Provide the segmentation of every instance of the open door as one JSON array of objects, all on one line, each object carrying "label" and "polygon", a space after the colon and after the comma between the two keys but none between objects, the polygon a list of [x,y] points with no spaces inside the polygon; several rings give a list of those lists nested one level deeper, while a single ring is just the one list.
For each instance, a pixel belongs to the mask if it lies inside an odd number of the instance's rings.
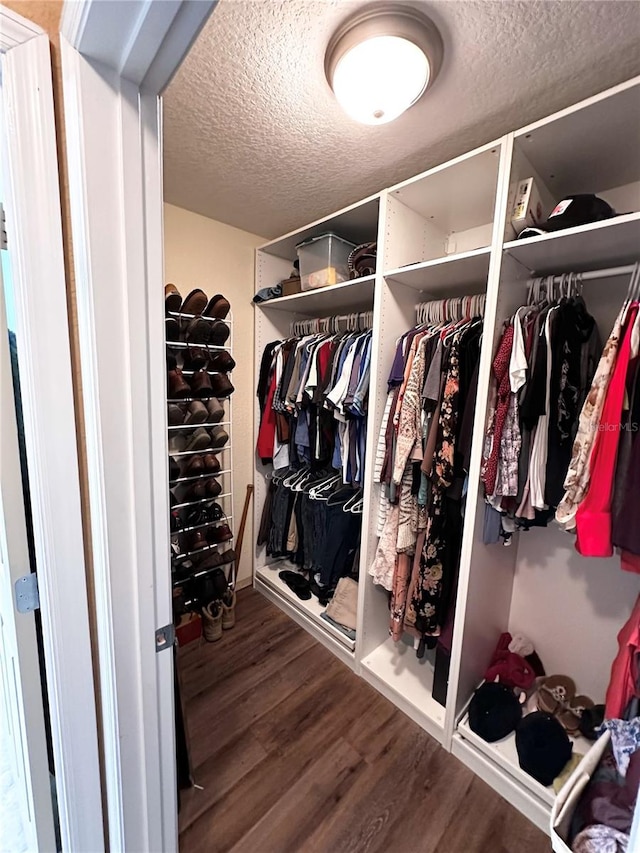
[{"label": "open door", "polygon": [[[15,851],[53,851],[57,848],[54,830],[54,820],[45,724],[44,704],[36,630],[37,587],[32,569],[28,536],[28,525],[20,453],[17,413],[11,359],[10,334],[15,344],[15,333],[8,330],[3,271],[0,267],[0,849]],[[2,251],[3,265],[6,269],[6,251]]]},{"label": "open door", "polygon": [[6,208],[6,238],[3,218],[2,278],[0,282],[0,851],[104,851],[101,788],[84,547],[61,212],[50,43],[42,28],[0,5],[0,199]]}]

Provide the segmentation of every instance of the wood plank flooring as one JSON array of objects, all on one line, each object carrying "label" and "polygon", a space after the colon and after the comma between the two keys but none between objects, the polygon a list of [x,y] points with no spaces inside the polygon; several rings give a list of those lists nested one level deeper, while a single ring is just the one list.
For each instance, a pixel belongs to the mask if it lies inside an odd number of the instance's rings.
[{"label": "wood plank flooring", "polygon": [[181,853],[388,853],[550,853],[550,840],[414,723],[257,592],[246,589],[239,594],[236,626],[216,644],[191,644],[180,651],[180,663],[196,783],[204,789],[183,791],[179,822]]}]

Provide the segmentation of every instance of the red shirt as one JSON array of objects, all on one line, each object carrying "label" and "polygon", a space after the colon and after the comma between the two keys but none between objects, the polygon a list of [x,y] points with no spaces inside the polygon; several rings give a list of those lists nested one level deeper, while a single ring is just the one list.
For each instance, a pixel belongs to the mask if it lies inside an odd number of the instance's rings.
[{"label": "red shirt", "polygon": [[612,665],[610,682],[606,694],[606,703],[605,718],[610,719],[617,719],[622,718],[631,698],[636,695],[638,679],[638,656],[640,652],[640,595],[630,616],[618,635],[619,651]]}]

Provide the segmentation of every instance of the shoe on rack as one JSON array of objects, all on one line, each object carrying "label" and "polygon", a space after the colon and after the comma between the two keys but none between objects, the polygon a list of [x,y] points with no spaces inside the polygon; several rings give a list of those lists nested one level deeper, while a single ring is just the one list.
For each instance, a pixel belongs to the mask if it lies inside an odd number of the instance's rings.
[{"label": "shoe on rack", "polygon": [[168,447],[170,453],[179,453],[184,451],[186,447],[187,439],[186,435],[177,434],[173,435],[169,438]]},{"label": "shoe on rack", "polygon": [[178,342],[180,339],[180,328],[178,322],[175,318],[166,318],[165,323],[165,340],[168,342]]},{"label": "shoe on rack", "polygon": [[181,313],[196,315],[200,315],[207,305],[209,300],[205,293],[201,289],[197,288],[189,293],[182,303],[180,310]]},{"label": "shoe on rack", "polygon": [[172,558],[178,557],[183,553],[180,539],[179,535],[174,534],[171,538],[170,543],[170,550]]},{"label": "shoe on rack", "polygon": [[188,371],[198,371],[205,367],[208,359],[208,352],[206,348],[189,346],[186,350],[184,357],[183,370]]},{"label": "shoe on rack", "polygon": [[170,400],[190,397],[192,393],[190,385],[187,382],[180,369],[168,370],[167,379],[167,393]]},{"label": "shoe on rack", "polygon": [[192,477],[201,475],[205,473],[205,464],[202,455],[196,455],[191,457],[184,457],[183,460],[181,475],[183,477]]},{"label": "shoe on rack", "polygon": [[209,416],[208,408],[201,402],[196,400],[189,404],[187,413],[183,421],[185,425],[196,424],[205,423]]},{"label": "shoe on rack", "polygon": [[212,383],[208,373],[204,370],[198,370],[191,377],[191,388],[193,396],[203,398],[210,398],[213,394]]},{"label": "shoe on rack", "polygon": [[224,523],[225,524],[210,527],[206,529],[206,537],[209,544],[221,544],[230,540],[233,539],[233,534],[228,524]]},{"label": "shoe on rack", "polygon": [[[204,571],[219,568],[222,564],[222,555],[216,550],[206,553],[205,555],[198,563],[198,571]],[[225,579],[225,589],[226,587],[226,577]]]},{"label": "shoe on rack", "polygon": [[222,605],[219,600],[213,600],[202,609],[203,631],[203,637],[208,642],[216,642],[222,638],[222,624],[223,614]]},{"label": "shoe on rack", "polygon": [[227,590],[223,596],[221,603],[222,607],[222,626],[223,630],[227,630],[233,628],[235,624],[235,617],[236,595],[233,590]]},{"label": "shoe on rack", "polygon": [[222,565],[226,564],[233,563],[236,558],[235,550],[232,548],[230,548],[220,554],[221,559],[220,561]]},{"label": "shoe on rack", "polygon": [[198,501],[207,498],[206,489],[204,481],[198,481],[194,483],[183,483],[175,487],[174,492],[180,504]]},{"label": "shoe on rack", "polygon": [[209,423],[217,423],[224,419],[225,410],[223,404],[215,397],[211,397],[207,403],[207,419]]},{"label": "shoe on rack", "polygon": [[166,352],[166,365],[168,371],[174,370],[178,367],[179,353],[176,348],[167,347]]},{"label": "shoe on rack", "polygon": [[185,336],[185,340],[189,343],[194,344],[205,344],[209,342],[210,332],[210,321],[204,320],[201,316],[197,316],[187,323]]},{"label": "shoe on rack", "polygon": [[[185,419],[185,413],[183,408],[177,404],[168,404],[168,426],[175,426],[182,425]],[[208,410],[207,412],[207,418],[209,415]]]},{"label": "shoe on rack", "polygon": [[216,319],[213,323],[210,324],[209,337],[209,343],[218,346],[224,346],[230,335],[230,329],[228,325],[221,320]]},{"label": "shoe on rack", "polygon": [[218,480],[213,477],[206,480],[206,497],[216,498],[220,495],[222,491],[222,487]]},{"label": "shoe on rack", "polygon": [[180,477],[180,467],[176,460],[173,457],[169,456],[169,480],[174,481]]},{"label": "shoe on rack", "polygon": [[224,447],[229,440],[229,436],[224,427],[216,426],[211,431],[211,445],[217,449]]},{"label": "shoe on rack", "polygon": [[209,543],[201,531],[197,530],[187,534],[186,550],[190,552],[198,551],[209,547]]},{"label": "shoe on rack", "polygon": [[213,317],[219,319],[223,319],[228,315],[231,306],[227,299],[221,294],[215,294],[209,301],[206,307],[202,313],[205,316]]},{"label": "shoe on rack", "polygon": [[210,519],[208,513],[208,507],[199,505],[188,510],[185,510],[184,523],[185,528],[195,527],[199,525],[207,523]]},{"label": "shoe on rack", "polygon": [[225,373],[216,373],[211,376],[211,383],[213,391],[213,396],[220,398],[225,398],[231,395],[235,390],[233,385]]},{"label": "shoe on rack", "polygon": [[178,502],[174,494],[169,490],[170,504],[170,531],[174,533],[180,530],[183,525],[181,515],[179,511],[174,509],[174,507]]},{"label": "shoe on rack", "polygon": [[185,451],[199,451],[211,447],[211,437],[208,431],[202,427],[198,427],[186,441],[185,447]]},{"label": "shoe on rack", "polygon": [[213,371],[227,373],[233,370],[236,366],[236,362],[228,351],[224,350],[219,350],[211,353],[209,360],[209,369]]},{"label": "shoe on rack", "polygon": [[207,473],[215,475],[220,471],[221,467],[220,462],[218,458],[215,454],[209,453],[203,456],[204,467]]},{"label": "shoe on rack", "polygon": [[165,287],[165,310],[167,313],[172,312],[179,312],[182,301],[182,297],[177,288],[174,284],[168,283]]}]

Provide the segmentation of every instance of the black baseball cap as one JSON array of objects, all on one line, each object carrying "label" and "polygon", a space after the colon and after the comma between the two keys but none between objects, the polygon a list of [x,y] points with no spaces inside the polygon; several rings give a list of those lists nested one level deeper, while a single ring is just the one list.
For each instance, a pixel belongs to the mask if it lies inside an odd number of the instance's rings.
[{"label": "black baseball cap", "polygon": [[553,715],[538,711],[526,715],[517,725],[515,738],[520,767],[544,786],[549,786],[561,772],[572,756],[572,744],[560,722]]},{"label": "black baseball cap", "polygon": [[475,692],[469,706],[469,724],[472,730],[487,742],[494,742],[505,737],[515,729],[522,716],[522,709],[512,689],[503,684],[496,682],[488,682],[481,685]]},{"label": "black baseball cap", "polygon": [[558,203],[548,217],[545,227],[546,231],[555,231],[608,219],[617,215],[607,202],[593,194],[574,194],[566,197]]}]

